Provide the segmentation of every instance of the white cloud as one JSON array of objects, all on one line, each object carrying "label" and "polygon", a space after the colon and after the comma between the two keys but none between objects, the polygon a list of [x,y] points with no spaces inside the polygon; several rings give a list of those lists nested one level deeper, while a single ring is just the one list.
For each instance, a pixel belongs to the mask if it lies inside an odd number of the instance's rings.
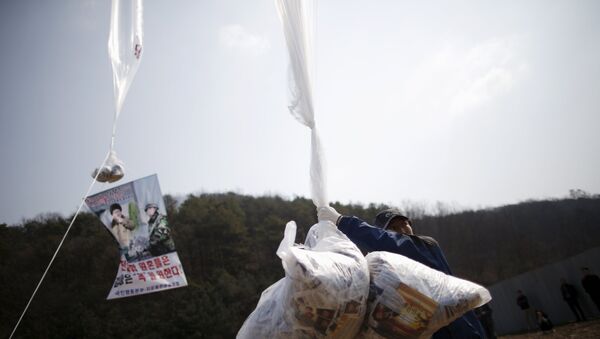
[{"label": "white cloud", "polygon": [[270,47],[270,43],[266,37],[248,32],[243,26],[235,24],[237,25],[228,25],[221,28],[219,32],[219,41],[221,45],[229,49],[235,49],[255,56],[265,53]]},{"label": "white cloud", "polygon": [[445,114],[450,117],[454,117],[471,112],[491,103],[512,89],[524,75],[527,69],[527,63],[519,53],[518,39],[514,38],[491,39],[473,46],[463,46],[448,44],[437,53],[423,61],[415,70],[409,82],[408,92],[405,98],[411,110],[416,112],[425,117],[437,117],[441,114]]},{"label": "white cloud", "polygon": [[518,58],[514,41],[507,39],[500,39],[486,42],[470,49],[466,54],[465,62],[460,67],[461,75],[457,75],[457,86],[450,103],[451,113],[460,114],[477,108],[508,92],[515,84],[527,68],[526,64]]}]

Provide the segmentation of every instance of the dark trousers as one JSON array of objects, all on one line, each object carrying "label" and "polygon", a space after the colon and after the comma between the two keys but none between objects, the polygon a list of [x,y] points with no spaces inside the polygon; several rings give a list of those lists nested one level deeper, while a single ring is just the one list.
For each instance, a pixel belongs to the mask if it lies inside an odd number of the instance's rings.
[{"label": "dark trousers", "polygon": [[595,304],[599,311],[600,311],[600,295],[591,295],[590,294],[591,298]]},{"label": "dark trousers", "polygon": [[567,302],[572,311],[575,315],[576,316],[576,320],[579,321],[586,320],[585,316],[577,300],[569,300],[565,301]]}]

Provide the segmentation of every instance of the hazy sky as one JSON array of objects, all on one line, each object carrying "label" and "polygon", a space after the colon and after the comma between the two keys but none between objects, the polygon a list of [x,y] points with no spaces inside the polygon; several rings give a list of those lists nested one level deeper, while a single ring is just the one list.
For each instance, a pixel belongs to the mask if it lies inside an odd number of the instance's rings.
[{"label": "hazy sky", "polygon": [[[524,200],[565,196],[572,187],[599,194],[600,190],[600,1],[389,1],[323,0],[318,2],[316,92],[316,119],[323,141],[328,168],[331,201],[400,204],[403,200],[452,202],[466,207],[495,206]],[[157,172],[164,193],[177,194],[232,191],[257,195],[309,196],[308,173],[310,133],[287,112],[287,50],[273,0],[144,1],[144,56],[119,120],[116,148],[128,171],[125,182]],[[110,16],[110,0],[5,0],[0,2],[0,150],[4,165],[0,177],[0,222],[14,223],[43,212],[73,213],[91,180],[90,172],[101,163],[109,147],[114,105],[111,67],[107,50]],[[106,184],[96,184],[94,192],[111,187]]]}]

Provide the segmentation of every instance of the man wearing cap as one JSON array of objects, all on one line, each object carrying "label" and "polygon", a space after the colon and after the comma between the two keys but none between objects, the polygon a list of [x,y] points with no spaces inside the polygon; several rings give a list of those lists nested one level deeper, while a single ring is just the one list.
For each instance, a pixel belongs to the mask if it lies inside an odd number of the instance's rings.
[{"label": "man wearing cap", "polygon": [[145,207],[145,212],[149,218],[148,222],[149,232],[149,243],[150,245],[149,250],[152,255],[156,256],[175,251],[174,243],[170,235],[170,229],[166,217],[158,212],[158,205],[155,203],[148,203]]},{"label": "man wearing cap", "polygon": [[[354,216],[342,216],[334,208],[327,206],[318,209],[318,219],[332,222],[353,242],[365,253],[376,251],[385,251],[399,254],[419,262],[444,273],[451,275],[451,270],[441,249],[436,240],[430,237],[418,235],[414,235],[411,220],[395,209],[384,210],[377,214],[375,221],[375,226],[370,225],[364,221]],[[474,313],[470,311],[447,326],[442,328],[435,333],[432,338],[436,339],[447,338],[485,338],[484,330]]]}]

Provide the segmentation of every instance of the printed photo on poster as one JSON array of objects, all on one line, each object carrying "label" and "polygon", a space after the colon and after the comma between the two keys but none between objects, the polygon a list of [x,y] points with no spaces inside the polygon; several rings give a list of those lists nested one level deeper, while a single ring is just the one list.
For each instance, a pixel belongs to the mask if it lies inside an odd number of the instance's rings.
[{"label": "printed photo on poster", "polygon": [[[164,289],[187,286],[172,237],[171,226],[168,221],[166,210],[156,175],[152,175],[107,190],[90,196],[86,198],[86,204],[93,213],[97,215],[107,229],[112,235],[117,243],[121,259],[121,264],[109,299],[119,297],[148,293]],[[126,290],[128,293],[120,293]],[[146,289],[144,287],[153,287]]]}]

